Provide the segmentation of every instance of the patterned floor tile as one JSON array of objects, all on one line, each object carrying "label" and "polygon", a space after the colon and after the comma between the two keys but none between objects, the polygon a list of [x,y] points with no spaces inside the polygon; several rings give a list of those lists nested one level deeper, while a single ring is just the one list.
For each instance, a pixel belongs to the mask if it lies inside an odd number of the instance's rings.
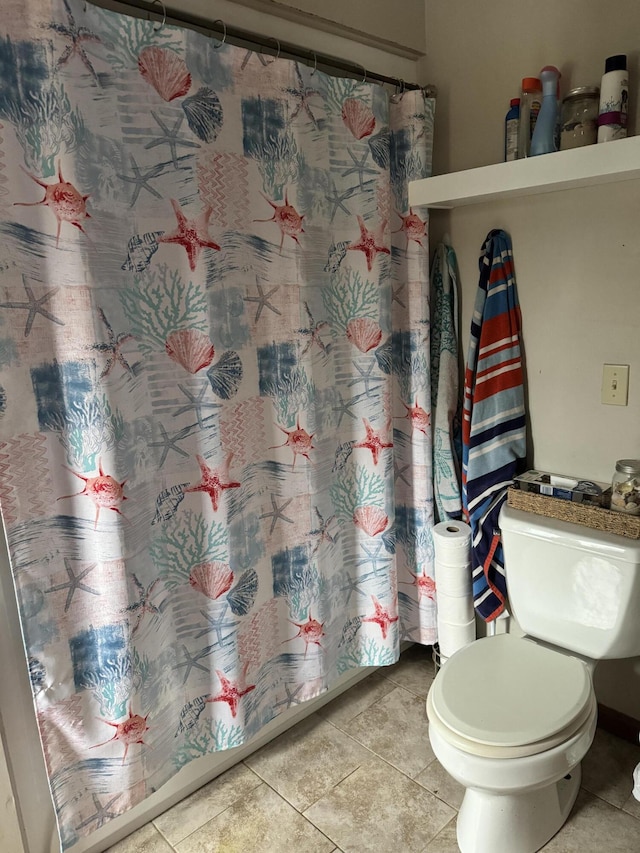
[{"label": "patterned floor tile", "polygon": [[397,687],[344,726],[344,731],[398,769],[412,778],[418,775],[435,757],[429,743],[425,704],[421,698],[401,688]]},{"label": "patterned floor tile", "polygon": [[559,833],[541,849],[546,853],[584,853],[589,850],[595,853],[631,853],[640,849],[640,824],[636,819],[586,791],[582,790],[568,820]]},{"label": "patterned floor tile", "polygon": [[427,694],[435,675],[434,665],[432,659],[432,648],[415,644],[404,652],[397,663],[389,667],[380,668],[379,672],[384,677],[420,697],[426,699]]},{"label": "patterned floor tile", "polygon": [[305,817],[348,853],[369,853],[373,850],[422,851],[455,814],[453,810],[416,783],[383,762],[379,761],[355,771],[328,794],[305,811]]},{"label": "patterned floor tile", "polygon": [[335,848],[335,843],[331,841],[264,783],[255,788],[242,800],[235,803],[175,846],[176,853],[283,853],[287,851],[303,851],[307,853],[331,853]]},{"label": "patterned floor tile", "polygon": [[456,834],[457,824],[456,818],[453,818],[445,827],[427,846],[424,853],[459,853]]},{"label": "patterned floor tile", "polygon": [[449,805],[456,809],[460,808],[465,791],[464,787],[457,782],[450,776],[437,759],[434,759],[422,772],[415,777],[415,781],[417,782]]},{"label": "patterned floor tile", "polygon": [[332,701],[318,710],[317,714],[339,728],[343,728],[345,724],[367,709],[375,702],[394,689],[395,685],[389,680],[375,673],[348,690]]},{"label": "patterned floor tile", "polygon": [[[456,816],[464,791],[443,769],[429,748],[423,697],[376,673],[235,767],[146,826],[109,849],[108,853],[241,853],[283,853],[299,849],[309,853],[365,853],[389,848],[404,853],[457,853]],[[593,747],[583,764],[584,785],[570,818],[560,832],[543,849],[543,853],[633,853],[640,850],[640,803],[631,796],[633,767],[640,761],[640,748],[598,729]],[[406,673],[425,669],[425,662],[414,652],[403,675],[393,677],[412,683]]]},{"label": "patterned floor tile", "polygon": [[296,808],[302,811],[325,794],[361,765],[376,759],[370,752],[346,734],[316,715],[312,715],[246,759],[246,764],[268,784]]},{"label": "patterned floor tile", "polygon": [[171,844],[175,845],[221,812],[240,798],[245,796],[263,782],[245,764],[238,764],[171,808],[154,820],[155,826]]},{"label": "patterned floor tile", "polygon": [[640,802],[632,794],[622,807],[623,810],[629,814],[640,820]]},{"label": "patterned floor tile", "polygon": [[633,770],[640,761],[640,747],[629,743],[603,730],[598,729],[593,743],[582,764],[583,777],[582,784],[584,788],[615,806],[621,807],[627,802],[633,787]]},{"label": "patterned floor tile", "polygon": [[153,825],[149,823],[120,842],[108,848],[104,853],[173,853],[172,848]]}]

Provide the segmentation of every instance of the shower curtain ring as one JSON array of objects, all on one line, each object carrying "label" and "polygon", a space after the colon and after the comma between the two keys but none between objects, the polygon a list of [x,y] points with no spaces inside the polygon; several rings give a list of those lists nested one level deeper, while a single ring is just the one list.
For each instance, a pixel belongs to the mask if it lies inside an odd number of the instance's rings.
[{"label": "shower curtain ring", "polygon": [[317,69],[318,62],[318,58],[316,53],[312,51],[311,53],[313,57],[314,61],[314,65],[313,69],[310,73],[310,77],[311,77],[316,73]]},{"label": "shower curtain ring", "polygon": [[275,42],[278,48],[278,52],[268,60],[263,57],[262,51],[262,46],[260,49],[260,56],[264,58],[261,60],[263,65],[270,65],[278,59],[280,59],[280,43],[277,38],[274,38],[274,36],[267,36],[268,39]]},{"label": "shower curtain ring", "polygon": [[394,94],[396,101],[401,101],[404,96],[406,88],[405,82],[402,78],[398,78],[397,81],[396,90]]},{"label": "shower curtain ring", "polygon": [[274,38],[273,36],[269,36],[270,40],[275,42],[278,46],[278,52],[277,52],[273,61],[274,61],[275,63],[276,59],[280,59],[280,43],[277,38]]},{"label": "shower curtain ring", "polygon": [[[161,0],[152,0],[151,5],[158,3],[162,6],[163,18],[161,23],[159,27],[153,27],[153,32],[158,32],[163,29],[166,23],[167,13],[165,3]],[[150,10],[147,15],[147,20],[150,20]]]},{"label": "shower curtain ring", "polygon": [[360,83],[362,85],[367,83],[367,73],[368,73],[365,67],[365,66],[360,63],[359,63],[363,71],[363,77]]},{"label": "shower curtain ring", "polygon": [[213,21],[214,27],[218,23],[222,24],[223,34],[222,40],[217,40],[218,44],[214,44],[214,49],[219,49],[226,43],[227,35],[227,28],[225,22],[221,19],[217,19]]}]

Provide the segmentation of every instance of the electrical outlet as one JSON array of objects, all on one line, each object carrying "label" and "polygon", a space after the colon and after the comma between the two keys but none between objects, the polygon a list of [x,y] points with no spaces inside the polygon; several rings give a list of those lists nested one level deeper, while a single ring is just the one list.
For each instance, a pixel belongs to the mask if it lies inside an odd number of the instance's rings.
[{"label": "electrical outlet", "polygon": [[627,406],[628,397],[629,365],[623,365],[603,364],[603,372],[601,396],[601,402],[608,405]]}]

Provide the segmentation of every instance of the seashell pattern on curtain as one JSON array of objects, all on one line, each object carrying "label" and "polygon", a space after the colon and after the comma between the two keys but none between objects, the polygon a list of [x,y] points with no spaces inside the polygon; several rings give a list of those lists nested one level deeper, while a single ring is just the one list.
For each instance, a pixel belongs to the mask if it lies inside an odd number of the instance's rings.
[{"label": "seashell pattern on curtain", "polygon": [[0,495],[41,737],[64,849],[145,798],[193,759],[246,742],[283,709],[327,691],[340,675],[353,667],[393,664],[402,638],[429,644],[435,640],[435,604],[423,577],[433,575],[427,214],[408,209],[407,181],[429,175],[434,103],[416,91],[396,99],[379,86],[324,75],[307,67],[73,0],[48,0],[2,18],[0,37]]}]

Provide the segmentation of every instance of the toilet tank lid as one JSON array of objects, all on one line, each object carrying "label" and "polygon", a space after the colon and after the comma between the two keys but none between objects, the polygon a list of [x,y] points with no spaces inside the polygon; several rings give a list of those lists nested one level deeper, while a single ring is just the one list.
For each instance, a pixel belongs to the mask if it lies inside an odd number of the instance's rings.
[{"label": "toilet tank lid", "polygon": [[513,747],[542,741],[570,726],[583,711],[591,696],[592,684],[588,669],[583,662],[573,657],[537,645],[530,640],[505,634],[480,639],[455,653],[438,674],[431,689],[434,710],[448,727],[463,737],[481,744]]},{"label": "toilet tank lid", "polygon": [[502,508],[499,519],[500,530],[504,533],[512,533],[553,542],[557,544],[577,549],[581,549],[617,560],[640,566],[640,540],[631,539],[620,535],[598,530],[581,525],[516,509],[505,503]]}]

